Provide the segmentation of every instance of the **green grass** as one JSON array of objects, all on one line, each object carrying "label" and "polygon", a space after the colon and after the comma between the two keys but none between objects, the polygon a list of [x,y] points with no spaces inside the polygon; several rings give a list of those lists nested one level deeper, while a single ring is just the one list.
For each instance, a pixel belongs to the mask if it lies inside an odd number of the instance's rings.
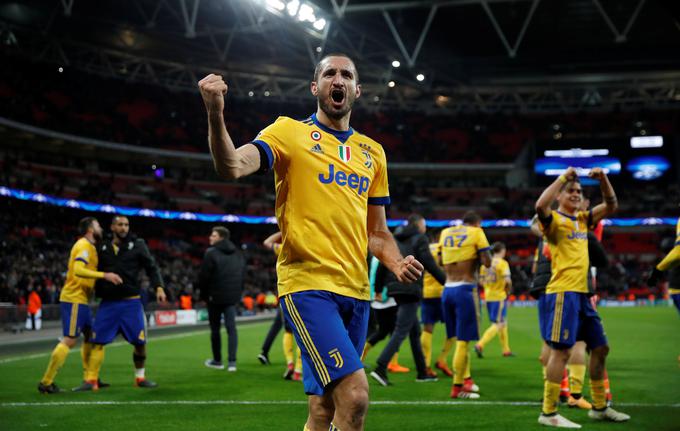
[{"label": "green grass", "polygon": [[[306,417],[306,405],[301,383],[282,380],[283,362],[279,337],[271,354],[272,366],[262,366],[255,358],[269,323],[240,325],[238,373],[206,369],[202,362],[210,355],[208,332],[202,332],[165,337],[152,335],[148,347],[147,375],[161,385],[155,390],[142,390],[132,386],[131,346],[119,345],[107,349],[101,377],[113,386],[95,393],[63,393],[51,396],[40,395],[35,388],[47,364],[50,347],[45,347],[45,355],[7,362],[8,352],[0,352],[0,429],[4,431],[41,429],[64,430],[94,429],[98,430],[301,430]],[[447,402],[451,381],[445,377],[431,384],[415,384],[415,374],[391,375],[394,386],[386,388],[370,383],[371,404],[366,423],[366,430],[434,430],[463,429],[496,430],[541,429],[536,423],[542,391],[541,369],[536,359],[540,349],[535,310],[510,308],[510,344],[518,357],[502,359],[498,342],[494,340],[485,350],[485,358],[479,361],[473,354],[472,373],[482,392],[481,401],[532,402],[536,405],[412,404],[416,402]],[[615,404],[633,417],[628,424],[603,424],[590,422],[584,411],[561,409],[565,416],[584,425],[584,429],[680,430],[680,370],[677,363],[680,346],[677,312],[671,308],[641,308],[637,309],[601,309],[612,348],[608,364]],[[65,388],[76,386],[81,379],[80,360],[77,350],[71,354],[57,378],[58,384]],[[401,350],[400,363],[414,368],[409,349],[406,343]],[[442,326],[435,328],[435,352],[442,345]],[[368,363],[373,364],[382,344],[369,353]],[[260,404],[226,404],[230,401],[254,401]],[[122,402],[126,403],[103,405],[94,402]],[[193,401],[197,403],[178,404],[169,401]],[[379,404],[391,400],[397,404]]]}]

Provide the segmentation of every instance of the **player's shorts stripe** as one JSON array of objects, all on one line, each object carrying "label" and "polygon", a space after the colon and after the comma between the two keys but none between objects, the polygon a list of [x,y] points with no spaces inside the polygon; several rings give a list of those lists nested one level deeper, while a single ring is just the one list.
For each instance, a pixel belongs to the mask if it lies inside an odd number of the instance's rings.
[{"label": "player's shorts stripe", "polygon": [[477,289],[478,288],[473,288],[472,292],[474,304],[476,318],[477,328],[477,339],[479,339],[479,329],[481,325],[480,307],[478,294]]},{"label": "player's shorts stripe", "polygon": [[77,324],[78,318],[78,305],[77,303],[73,303],[71,307],[71,312],[69,328],[69,336],[74,337],[75,337],[76,333]]},{"label": "player's shorts stripe", "polygon": [[290,315],[303,343],[307,349],[324,387],[331,382],[330,376],[309,334],[306,329],[305,325],[296,308],[291,297],[288,295],[284,297]]},{"label": "player's shorts stripe", "polygon": [[498,312],[496,318],[496,322],[500,323],[502,320],[503,309],[505,304],[505,300],[501,300],[499,305]]},{"label": "player's shorts stripe", "polygon": [[556,294],[554,311],[552,332],[551,335],[551,341],[558,342],[560,341],[560,334],[562,323],[562,319],[564,299],[564,291]]}]

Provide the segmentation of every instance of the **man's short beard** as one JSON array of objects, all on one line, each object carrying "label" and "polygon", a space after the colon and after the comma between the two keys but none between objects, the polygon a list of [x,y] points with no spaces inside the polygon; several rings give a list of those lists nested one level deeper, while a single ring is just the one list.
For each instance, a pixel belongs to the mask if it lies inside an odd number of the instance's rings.
[{"label": "man's short beard", "polygon": [[93,232],[93,237],[95,241],[96,242],[100,242],[102,239],[102,233],[100,232],[95,232],[97,231]]},{"label": "man's short beard", "polygon": [[330,99],[324,99],[318,98],[318,105],[325,114],[330,118],[334,120],[339,120],[345,117],[352,109],[353,101],[348,101],[345,108],[339,111],[334,110],[331,106]]}]

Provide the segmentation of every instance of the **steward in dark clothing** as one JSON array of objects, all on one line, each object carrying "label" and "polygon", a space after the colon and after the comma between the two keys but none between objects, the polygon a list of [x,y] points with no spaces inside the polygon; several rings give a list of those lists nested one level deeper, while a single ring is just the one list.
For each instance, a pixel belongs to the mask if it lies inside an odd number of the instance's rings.
[{"label": "steward in dark clothing", "polygon": [[209,239],[211,246],[206,252],[201,266],[197,288],[200,290],[200,297],[207,302],[211,334],[211,343],[213,358],[205,361],[205,365],[212,368],[223,369],[221,350],[220,321],[223,314],[228,338],[228,353],[229,371],[236,371],[236,357],[238,341],[235,320],[238,305],[242,295],[246,265],[243,255],[229,239],[229,232],[226,228],[219,226],[213,229]]},{"label": "steward in dark clothing", "polygon": [[[394,297],[398,304],[396,323],[392,335],[387,345],[378,358],[375,371],[383,380],[387,381],[386,367],[394,354],[398,351],[401,344],[408,335],[418,374],[416,381],[434,381],[435,377],[427,372],[420,339],[421,330],[417,315],[419,303],[422,297],[423,283],[422,277],[412,284],[404,284],[397,281],[396,277],[381,264],[376,275],[375,286],[387,286],[388,295]],[[442,269],[437,265],[429,249],[429,241],[425,234],[426,230],[425,221],[421,215],[411,215],[407,226],[398,228],[395,232],[394,237],[403,256],[413,255],[438,282],[445,284],[446,276]]]}]

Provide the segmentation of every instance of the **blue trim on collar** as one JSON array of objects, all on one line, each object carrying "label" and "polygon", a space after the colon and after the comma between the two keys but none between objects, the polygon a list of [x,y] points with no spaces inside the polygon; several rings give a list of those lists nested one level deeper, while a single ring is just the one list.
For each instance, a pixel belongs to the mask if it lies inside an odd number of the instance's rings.
[{"label": "blue trim on collar", "polygon": [[310,117],[315,125],[324,131],[324,132],[329,133],[336,137],[338,140],[344,144],[347,140],[354,132],[353,128],[350,127],[348,131],[340,131],[332,129],[326,126],[319,122],[317,118],[315,113]]},{"label": "blue trim on collar", "polygon": [[571,216],[563,213],[558,210],[556,210],[557,213],[572,220],[577,220],[577,217],[575,216]]}]

